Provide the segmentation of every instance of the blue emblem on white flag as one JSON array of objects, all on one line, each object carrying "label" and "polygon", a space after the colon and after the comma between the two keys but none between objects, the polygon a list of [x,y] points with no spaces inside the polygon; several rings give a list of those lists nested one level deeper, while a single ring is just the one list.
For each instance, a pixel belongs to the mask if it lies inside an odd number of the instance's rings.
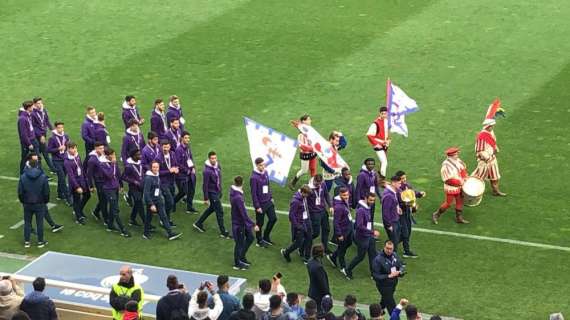
[{"label": "blue emblem on white flag", "polygon": [[388,79],[387,82],[387,99],[388,119],[388,123],[390,131],[408,137],[408,129],[405,120],[405,115],[420,110],[415,100],[411,99],[404,91],[394,84]]},{"label": "blue emblem on white flag", "polygon": [[298,143],[296,139],[293,139],[281,133],[252,120],[244,116],[252,164],[255,169],[255,158],[263,158],[265,162],[266,170],[269,176],[270,180],[276,182],[282,186],[286,185],[288,174],[297,151]]}]

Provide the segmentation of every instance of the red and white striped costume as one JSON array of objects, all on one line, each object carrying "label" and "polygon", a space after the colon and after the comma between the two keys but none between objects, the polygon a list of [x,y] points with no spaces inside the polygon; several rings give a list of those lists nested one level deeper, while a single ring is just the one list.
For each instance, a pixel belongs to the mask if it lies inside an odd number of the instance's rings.
[{"label": "red and white striped costume", "polygon": [[301,165],[301,169],[297,172],[296,177],[298,178],[304,174],[309,173],[311,177],[315,176],[317,172],[317,162],[316,155],[310,141],[306,135],[301,132],[298,136],[298,140],[300,151]]},{"label": "red and white striped costume", "polygon": [[389,135],[389,131],[388,120],[377,117],[373,123],[370,126],[367,133],[367,137],[369,141],[376,153],[379,159],[380,163],[380,174],[385,177],[386,176],[387,166],[388,165],[387,154]]},{"label": "red and white striped costume", "polygon": [[472,175],[477,177],[483,180],[486,179],[493,181],[501,179],[496,155],[498,149],[494,132],[483,129],[477,136],[475,145],[475,149],[478,165]]},{"label": "red and white striped costume", "polygon": [[468,177],[467,172],[467,168],[464,162],[459,159],[456,160],[449,157],[443,161],[441,169],[441,177],[444,184],[444,191],[446,196],[445,201],[441,204],[440,209],[442,212],[448,209],[455,199],[455,206],[456,210],[462,210],[463,204],[463,199],[461,191],[461,188],[466,178]]}]

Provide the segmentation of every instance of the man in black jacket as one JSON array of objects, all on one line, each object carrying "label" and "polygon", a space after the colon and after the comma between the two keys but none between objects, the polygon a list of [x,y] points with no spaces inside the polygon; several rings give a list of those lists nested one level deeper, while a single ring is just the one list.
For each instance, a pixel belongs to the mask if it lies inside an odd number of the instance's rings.
[{"label": "man in black jacket", "polygon": [[174,275],[168,275],[166,285],[169,291],[169,292],[158,301],[156,309],[156,320],[170,320],[174,319],[181,320],[189,319],[188,315],[188,311],[190,296],[183,284],[179,284],[177,277]]},{"label": "man in black jacket", "polygon": [[49,201],[50,191],[47,177],[40,168],[37,167],[37,160],[32,159],[28,161],[29,168],[23,171],[18,184],[18,197],[23,206],[24,214],[24,246],[29,249],[30,245],[31,224],[33,216],[36,215],[36,224],[38,240],[38,248],[44,247],[48,241],[44,241],[43,226],[44,217],[47,211],[47,204]]},{"label": "man in black jacket", "polygon": [[33,285],[34,291],[25,296],[20,307],[21,310],[27,313],[30,319],[39,320],[57,320],[58,318],[56,311],[55,305],[49,297],[43,293],[46,284],[44,278],[38,277],[33,281]]},{"label": "man in black jacket", "polygon": [[373,261],[372,272],[373,279],[375,280],[377,288],[381,296],[380,304],[382,308],[387,308],[389,315],[396,306],[394,298],[394,292],[395,292],[399,277],[403,276],[404,272],[403,264],[400,259],[394,251],[394,245],[389,239],[385,243],[383,251],[379,253]]},{"label": "man in black jacket", "polygon": [[322,299],[326,296],[330,296],[330,292],[329,285],[328,276],[320,260],[321,260],[324,254],[324,248],[320,243],[312,247],[312,259],[308,262],[307,267],[310,281],[309,285],[308,296],[316,302],[318,311],[320,312],[322,307],[321,305]]},{"label": "man in black jacket", "polygon": [[256,316],[252,309],[254,305],[254,298],[253,294],[249,293],[247,293],[243,296],[242,301],[242,306],[243,306],[240,310],[232,312],[230,316],[229,320],[256,320]]}]

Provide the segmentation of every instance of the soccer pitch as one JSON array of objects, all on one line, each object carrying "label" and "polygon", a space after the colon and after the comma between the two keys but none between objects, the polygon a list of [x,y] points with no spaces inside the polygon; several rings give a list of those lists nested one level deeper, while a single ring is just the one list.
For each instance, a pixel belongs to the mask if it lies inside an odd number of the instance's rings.
[{"label": "soccer pitch", "polygon": [[[545,319],[550,312],[569,312],[570,213],[565,193],[570,176],[569,91],[570,77],[570,1],[451,1],[356,0],[352,1],[197,0],[147,1],[4,0],[0,4],[0,71],[0,168],[0,208],[0,251],[34,256],[48,250],[218,274],[222,273],[247,278],[250,286],[280,270],[287,290],[307,294],[306,268],[296,256],[287,265],[278,252],[291,241],[287,216],[279,215],[273,239],[279,246],[266,249],[252,247],[248,255],[254,266],[248,271],[232,271],[233,242],[219,239],[213,216],[206,222],[207,234],[196,233],[190,225],[198,218],[178,211],[173,217],[183,234],[182,240],[170,242],[160,236],[144,242],[141,228],[130,227],[133,238],[125,239],[110,233],[88,216],[87,226],[75,225],[70,208],[55,200],[55,187],[52,191],[53,217],[66,228],[59,234],[47,234],[48,247],[23,249],[23,228],[9,229],[24,217],[15,192],[20,152],[16,126],[17,111],[21,102],[36,96],[43,97],[52,121],[64,120],[67,133],[82,146],[79,130],[87,103],[105,112],[113,146],[118,151],[123,133],[120,106],[125,95],[134,94],[147,122],[141,129],[147,133],[153,100],[179,94],[192,140],[193,153],[200,172],[208,151],[216,150],[223,169],[225,203],[232,176],[250,177],[251,167],[243,115],[294,137],[298,134],[288,123],[304,113],[312,114],[314,127],[325,135],[334,129],[342,131],[350,144],[340,155],[350,164],[355,177],[364,158],[374,156],[364,134],[385,98],[385,80],[389,77],[419,103],[421,110],[406,118],[410,137],[393,136],[388,173],[405,170],[411,183],[428,194],[421,200],[417,227],[446,233],[414,232],[411,245],[421,257],[407,263],[409,274],[400,282],[395,296],[408,298],[424,312],[468,319]],[[508,116],[496,125],[503,190],[510,195],[505,198],[492,197],[488,189],[481,206],[464,210],[470,225],[456,225],[449,210],[435,227],[430,222],[431,214],[444,198],[439,171],[445,148],[452,145],[461,146],[470,173],[475,167],[473,146],[488,104],[496,97],[500,97]],[[326,264],[335,300],[342,300],[346,293],[354,293],[362,303],[378,302],[379,296],[364,261],[354,272],[355,279],[350,281]],[[277,210],[287,210],[292,191],[273,185]],[[122,202],[121,213],[124,222],[130,210]],[[517,240],[552,246],[527,246]],[[353,246],[346,257],[351,258],[356,254]],[[231,221],[226,207],[226,227]],[[251,205],[247,184],[246,201]],[[498,242],[489,238],[516,241]],[[292,171],[300,166],[296,159]],[[96,203],[92,197],[88,210]]]}]

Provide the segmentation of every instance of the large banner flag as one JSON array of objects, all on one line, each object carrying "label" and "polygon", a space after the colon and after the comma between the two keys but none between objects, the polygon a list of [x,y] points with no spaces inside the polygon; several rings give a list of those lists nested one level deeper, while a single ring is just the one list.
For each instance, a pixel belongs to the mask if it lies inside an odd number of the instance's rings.
[{"label": "large banner flag", "polygon": [[419,110],[419,108],[415,100],[411,99],[404,91],[394,84],[388,78],[387,83],[387,101],[386,105],[388,110],[388,121],[390,132],[392,132],[403,135],[406,137],[408,136],[408,129],[404,119],[406,114],[415,112]]},{"label": "large banner flag", "polygon": [[340,173],[343,167],[349,167],[347,163],[343,160],[336,150],[332,147],[328,140],[324,138],[312,127],[308,125],[303,124],[299,124],[298,128],[301,132],[307,136],[309,142],[320,159],[324,162],[332,169]]},{"label": "large banner flag", "polygon": [[255,159],[259,157],[265,160],[266,169],[269,176],[270,180],[275,182],[283,186],[286,184],[290,168],[296,154],[298,145],[297,140],[292,139],[283,134],[252,120],[248,118],[244,117],[252,163],[255,169]]}]

